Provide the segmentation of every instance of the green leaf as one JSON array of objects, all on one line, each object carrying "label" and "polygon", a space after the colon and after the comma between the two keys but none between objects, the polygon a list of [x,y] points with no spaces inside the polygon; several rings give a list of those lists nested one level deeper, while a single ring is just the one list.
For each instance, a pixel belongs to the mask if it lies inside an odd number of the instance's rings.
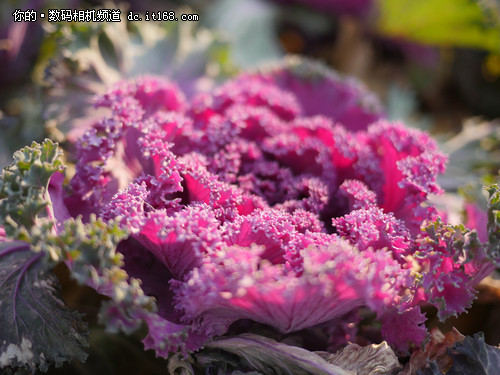
[{"label": "green leaf", "polygon": [[29,244],[21,241],[0,242],[0,368],[15,367],[24,367],[33,370],[39,369],[45,372],[51,362],[59,366],[65,361],[76,359],[84,362],[87,356],[83,348],[88,346],[88,338],[86,332],[86,325],[82,320],[80,315],[67,309],[58,294],[56,280],[46,263],[42,261],[44,254],[31,251]]},{"label": "green leaf", "polygon": [[[488,250],[479,241],[476,231],[465,228],[463,224],[455,225],[443,223],[439,217],[436,221],[427,223],[423,225],[422,230],[426,232],[427,236],[422,241],[437,247],[442,246],[446,246],[445,253],[453,255],[453,260],[457,263],[459,262],[466,263],[478,258],[482,258],[482,254]],[[416,256],[422,256],[417,251]]]},{"label": "green leaf", "polygon": [[119,268],[123,265],[121,254],[116,252],[116,247],[120,240],[126,238],[127,232],[119,227],[115,222],[106,222],[91,215],[88,223],[83,223],[81,218],[67,220],[56,237],[52,240],[43,245],[49,247],[61,247],[69,260],[71,267],[72,277],[82,284],[98,282],[98,280],[92,281],[96,275],[107,269]]},{"label": "green leaf", "polygon": [[500,31],[497,12],[491,7],[483,7],[481,1],[465,0],[379,0],[379,16],[377,28],[380,33],[389,37],[412,41],[425,44],[454,47],[454,46],[478,48],[494,52],[500,51]]},{"label": "green leaf", "polygon": [[112,299],[103,305],[103,309],[114,309],[115,317],[119,313],[121,319],[110,320],[106,327],[111,331],[122,330],[129,333],[140,327],[142,323],[141,317],[155,309],[153,299],[144,295],[138,280],[130,279],[123,269],[122,255],[116,251],[118,243],[128,234],[113,221],[105,222],[91,215],[88,223],[83,223],[81,218],[71,219],[58,223],[57,231],[48,188],[52,175],[63,168],[57,144],[47,139],[42,145],[36,143],[15,153],[12,165],[5,168],[0,181],[0,226],[4,227],[8,238],[21,239],[25,241],[6,242],[5,237],[0,244],[0,340],[5,339],[1,342],[0,367],[13,367],[24,366],[33,370],[37,368],[44,370],[54,361],[59,366],[63,361],[73,359],[84,360],[86,356],[81,347],[86,344],[85,327],[78,314],[70,313],[56,295],[54,277],[50,271],[58,262],[66,261],[72,277],[82,284],[90,286]]},{"label": "green leaf", "polygon": [[121,331],[129,334],[139,329],[145,316],[156,310],[156,306],[153,298],[145,295],[140,285],[140,281],[129,277],[123,268],[123,255],[117,251],[118,243],[127,237],[127,231],[121,228],[118,223],[111,221],[106,222],[92,214],[88,223],[83,223],[81,218],[66,220],[57,235],[48,236],[37,241],[35,248],[54,254],[65,257],[72,277],[80,284],[90,286],[98,292],[110,298],[110,300],[103,303],[101,307],[100,319],[108,331],[114,333]]},{"label": "green leaf", "polygon": [[38,217],[52,217],[50,203],[47,191],[50,178],[55,172],[63,170],[63,164],[60,158],[62,154],[57,145],[47,138],[42,144],[34,143],[14,153],[14,163],[4,168],[0,178],[0,225],[4,227],[8,236],[14,238],[21,239],[21,232],[28,231],[36,225]]}]

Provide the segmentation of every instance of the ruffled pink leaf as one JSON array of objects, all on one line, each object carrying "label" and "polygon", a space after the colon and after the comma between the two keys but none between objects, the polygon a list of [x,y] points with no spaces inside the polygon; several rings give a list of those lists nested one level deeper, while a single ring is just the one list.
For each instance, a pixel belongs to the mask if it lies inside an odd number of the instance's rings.
[{"label": "ruffled pink leaf", "polygon": [[376,194],[372,191],[362,182],[358,180],[345,180],[339,187],[339,189],[343,194],[342,198],[347,199],[349,206],[349,210],[368,209],[371,207],[375,207],[377,203],[377,199]]},{"label": "ruffled pink leaf", "polygon": [[269,67],[258,72],[246,74],[236,82],[243,82],[257,78],[261,82],[274,85],[284,91],[293,93],[301,107],[304,116],[324,115],[344,125],[350,130],[361,130],[382,117],[382,110],[379,101],[373,94],[366,90],[362,84],[353,78],[342,77],[320,64],[309,60],[294,57],[287,59],[284,63]]},{"label": "ruffled pink leaf", "polygon": [[176,279],[181,279],[192,269],[201,265],[204,256],[215,251],[222,246],[221,235],[219,229],[220,224],[216,219],[212,210],[204,204],[189,206],[169,217],[161,210],[150,213],[144,225],[136,238],[164,264]]},{"label": "ruffled pink leaf", "polygon": [[260,107],[267,108],[284,120],[290,120],[299,115],[301,111],[300,106],[294,94],[280,88],[272,83],[267,83],[255,77],[242,76],[221,86],[211,95],[201,94],[193,99],[190,111],[195,119],[204,123],[208,122],[212,116],[216,114],[223,115],[231,106],[238,105],[247,105],[253,107]]},{"label": "ruffled pink leaf", "polygon": [[146,350],[151,349],[155,351],[157,357],[168,358],[171,353],[179,353],[186,355],[199,349],[208,341],[208,337],[192,331],[192,327],[181,324],[176,324],[168,320],[164,319],[153,313],[145,314],[142,318],[148,329],[148,333],[142,341]]},{"label": "ruffled pink leaf", "polygon": [[406,256],[411,254],[412,246],[410,233],[401,220],[396,219],[392,213],[387,214],[377,207],[371,207],[367,209],[360,209],[352,212],[344,216],[333,220],[333,224],[336,228],[338,234],[342,237],[348,239],[353,245],[357,245],[362,250],[369,248],[379,249],[388,248],[392,253],[394,258],[404,263]]},{"label": "ruffled pink leaf", "polygon": [[357,307],[366,305],[378,312],[394,302],[400,287],[406,283],[408,275],[384,252],[375,253],[368,251],[360,253],[343,241],[332,241],[329,245],[322,248],[310,248],[303,251],[304,269],[300,277],[294,271],[288,271],[281,265],[273,265],[262,259],[264,248],[256,246],[245,248],[234,246],[228,248],[212,262],[206,263],[198,269],[194,269],[186,283],[176,283],[178,307],[186,313],[185,318],[199,323],[202,332],[211,332],[211,328],[202,325],[206,318],[221,317],[227,325],[227,319],[251,319],[273,326],[283,332],[290,332],[313,326],[339,317]]},{"label": "ruffled pink leaf", "polygon": [[408,353],[410,347],[421,345],[428,336],[428,332],[424,324],[426,320],[425,314],[421,312],[419,307],[414,307],[402,312],[393,309],[383,313],[381,317],[382,326],[381,331],[383,337],[392,347],[401,352]]},{"label": "ruffled pink leaf", "polygon": [[166,79],[155,76],[149,76],[145,75],[132,81],[123,81],[119,82],[110,90],[107,93],[96,98],[95,105],[98,106],[111,107],[123,97],[131,97],[138,101],[140,105],[144,110],[146,114],[150,114],[159,110],[168,111],[183,111],[186,105],[186,100],[183,94],[179,89],[177,85],[171,82]]},{"label": "ruffled pink leaf", "polygon": [[282,263],[284,254],[286,253],[286,245],[296,233],[294,228],[288,217],[285,213],[269,209],[267,210],[260,210],[246,216],[240,216],[234,222],[226,223],[223,229],[223,233],[224,242],[229,246],[236,245],[242,247],[249,247],[252,245],[261,245],[264,250],[260,257],[274,263]]},{"label": "ruffled pink leaf", "polygon": [[476,233],[466,229],[462,226],[445,225],[438,221],[425,227],[425,235],[419,241],[421,250],[417,258],[422,268],[421,277],[419,284],[423,290],[425,300],[438,307],[438,318],[443,320],[452,315],[456,316],[469,308],[476,293],[474,287],[479,281],[493,271],[497,260],[490,257],[488,245],[481,244]]}]

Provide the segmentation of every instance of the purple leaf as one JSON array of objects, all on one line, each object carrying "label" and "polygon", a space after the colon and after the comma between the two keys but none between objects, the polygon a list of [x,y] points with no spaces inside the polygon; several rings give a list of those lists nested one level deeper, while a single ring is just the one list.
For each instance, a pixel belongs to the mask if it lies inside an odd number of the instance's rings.
[{"label": "purple leaf", "polygon": [[43,258],[45,254],[31,251],[29,243],[19,241],[2,241],[0,246],[0,368],[13,367],[25,367],[34,371],[38,368],[43,371],[47,370],[49,364],[54,363],[59,366],[65,361],[69,361],[73,359],[84,361],[87,355],[82,348],[88,346],[86,327],[78,313],[68,310],[59,296],[56,288],[57,282]]},{"label": "purple leaf", "polygon": [[344,370],[340,367],[333,364],[329,363],[318,355],[314,353],[301,348],[280,343],[268,338],[252,334],[243,334],[239,336],[217,340],[205,346],[206,348],[224,350],[239,356],[246,365],[263,373],[271,373],[279,375],[291,374],[298,375],[354,375],[354,372]]}]

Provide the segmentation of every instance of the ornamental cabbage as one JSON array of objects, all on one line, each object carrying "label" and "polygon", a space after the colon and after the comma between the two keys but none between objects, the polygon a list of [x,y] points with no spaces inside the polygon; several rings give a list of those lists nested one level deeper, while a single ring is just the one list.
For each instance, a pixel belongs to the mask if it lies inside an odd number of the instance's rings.
[{"label": "ornamental cabbage", "polygon": [[427,134],[384,119],[378,100],[356,81],[342,77],[314,63],[291,58],[283,64],[244,74],[207,93],[198,93],[189,102],[175,84],[161,77],[149,76],[121,82],[94,100],[97,107],[107,108],[109,115],[96,123],[76,142],[76,171],[63,202],[67,215],[117,221],[130,235],[118,245],[128,275],[140,280],[145,295],[156,298],[156,309],[129,309],[125,303],[108,304],[100,316],[108,326],[126,330],[132,320],[143,320],[149,328],[143,344],[165,358],[173,351],[192,352],[244,319],[265,324],[284,334],[321,325],[340,333],[361,308],[370,312],[381,324],[380,334],[396,349],[404,352],[424,341],[428,335],[420,307],[425,304],[437,306],[441,320],[465,311],[474,297],[473,286],[494,269],[500,257],[478,239],[475,231],[442,223],[435,207],[428,201],[429,195],[442,193],[436,179],[445,169],[446,158]]}]

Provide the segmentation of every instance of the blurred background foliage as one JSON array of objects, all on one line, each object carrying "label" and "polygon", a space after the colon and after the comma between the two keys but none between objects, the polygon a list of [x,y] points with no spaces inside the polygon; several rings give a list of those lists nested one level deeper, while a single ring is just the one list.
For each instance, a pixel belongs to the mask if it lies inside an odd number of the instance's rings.
[{"label": "blurred background foliage", "polygon": [[[440,141],[442,149],[450,155],[448,170],[441,183],[448,193],[440,200],[444,206],[453,208],[458,216],[463,216],[463,201],[483,205],[482,185],[497,181],[500,167],[500,130],[497,118],[500,114],[500,2],[496,0],[191,0],[182,1],[137,0],[115,3],[86,0],[2,0],[0,4],[0,166],[6,165],[17,148],[48,136],[62,143],[67,149],[100,114],[92,108],[92,97],[114,82],[143,74],[162,74],[177,82],[188,97],[196,91],[209,90],[226,78],[289,54],[300,54],[319,59],[342,73],[354,75],[380,96],[385,105],[388,118],[430,131]],[[138,356],[138,363],[147,362],[149,367],[143,373],[161,373],[164,362],[157,364],[135,344],[122,337],[105,335],[97,328],[93,328],[94,361],[85,366],[55,372],[90,374],[99,366],[108,366],[106,373],[125,373],[118,356]],[[448,323],[467,335],[483,329],[488,343],[498,345],[500,337],[496,316],[500,310],[500,286],[496,280],[489,278],[479,286],[479,299],[470,314]],[[45,21],[14,23],[12,14],[15,9],[87,9],[96,8],[122,8],[122,23],[49,23]],[[199,22],[124,22],[129,9],[137,12],[174,10],[179,13],[199,13]],[[66,281],[65,297],[71,307],[85,309],[89,304],[89,293]],[[101,351],[100,346],[119,349]],[[139,369],[128,369],[130,373],[140,373]],[[96,317],[88,311],[89,322]]]},{"label": "blurred background foliage", "polygon": [[[94,1],[7,0],[0,4],[0,128],[9,141],[2,141],[0,164],[5,164],[13,150],[49,133],[60,140],[73,128],[88,107],[91,96],[113,82],[145,73],[162,74],[174,78],[188,95],[195,90],[208,89],[216,82],[243,69],[251,68],[290,53],[308,55],[319,59],[340,71],[360,78],[385,101],[388,116],[448,136],[460,131],[465,118],[476,116],[489,120],[500,116],[500,5],[497,0],[313,0],[229,0],[143,1],[133,0],[117,3]],[[87,9],[97,7],[122,9],[122,23],[49,23],[45,21],[14,23],[12,14],[15,9]],[[198,22],[124,22],[129,9],[137,12],[173,10],[201,15]]]}]

